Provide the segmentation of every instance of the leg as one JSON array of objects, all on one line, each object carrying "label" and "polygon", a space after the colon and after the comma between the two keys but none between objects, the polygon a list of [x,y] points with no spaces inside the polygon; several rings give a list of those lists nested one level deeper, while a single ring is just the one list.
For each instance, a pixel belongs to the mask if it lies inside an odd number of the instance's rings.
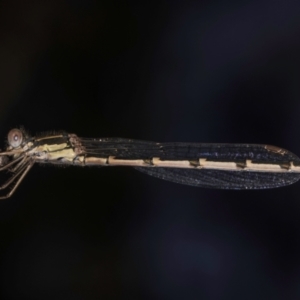
[{"label": "leg", "polygon": [[21,155],[21,156],[15,159],[14,159],[10,162],[2,167],[0,167],[0,171],[5,170],[9,168],[13,165],[18,162],[24,158],[24,155]]},{"label": "leg", "polygon": [[34,163],[34,161],[32,161],[28,163],[28,165],[24,168],[22,168],[23,174],[21,171],[17,173],[19,174],[17,175],[15,177],[14,175],[12,180],[9,180],[9,183],[6,185],[8,185],[16,179],[18,175],[21,174],[21,175],[9,193],[3,196],[0,196],[0,200],[6,199],[10,197],[15,191],[22,181],[33,165]]},{"label": "leg", "polygon": [[[17,179],[18,177],[26,168],[28,164],[27,164],[29,160],[29,158],[28,157],[23,166],[21,166],[21,164],[19,170],[10,177],[4,184],[0,186],[0,190],[2,190],[6,188],[8,186],[14,181],[15,181],[16,177]],[[22,161],[23,163],[23,160]]]}]

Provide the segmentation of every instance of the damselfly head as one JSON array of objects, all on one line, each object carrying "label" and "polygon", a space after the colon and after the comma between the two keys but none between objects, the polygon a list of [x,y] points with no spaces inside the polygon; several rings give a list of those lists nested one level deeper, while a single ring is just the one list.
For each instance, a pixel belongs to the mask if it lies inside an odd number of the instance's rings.
[{"label": "damselfly head", "polygon": [[19,129],[13,129],[9,131],[8,136],[8,144],[13,148],[18,148],[22,143],[24,139],[24,135],[22,131]]}]

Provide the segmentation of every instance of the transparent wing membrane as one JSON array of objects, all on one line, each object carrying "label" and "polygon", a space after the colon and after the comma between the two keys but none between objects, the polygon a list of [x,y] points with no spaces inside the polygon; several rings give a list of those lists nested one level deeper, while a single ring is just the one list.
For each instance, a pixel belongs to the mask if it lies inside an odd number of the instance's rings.
[{"label": "transparent wing membrane", "polygon": [[93,156],[95,155],[101,157],[114,156],[122,158],[132,159],[158,157],[162,159],[178,160],[179,159],[198,159],[199,157],[206,158],[210,160],[231,161],[243,161],[249,159],[259,162],[274,162],[283,163],[293,161],[300,164],[300,159],[294,154],[281,148],[257,144],[217,144],[195,143],[161,143],[119,138],[110,138],[96,139],[78,138],[86,150],[87,156]]},{"label": "transparent wing membrane", "polygon": [[150,168],[136,167],[137,170],[146,174],[162,179],[177,183],[199,187],[217,189],[261,189],[276,188],[292,184],[300,179],[300,173],[280,173],[250,172],[225,171],[219,170],[191,170],[171,168]]}]

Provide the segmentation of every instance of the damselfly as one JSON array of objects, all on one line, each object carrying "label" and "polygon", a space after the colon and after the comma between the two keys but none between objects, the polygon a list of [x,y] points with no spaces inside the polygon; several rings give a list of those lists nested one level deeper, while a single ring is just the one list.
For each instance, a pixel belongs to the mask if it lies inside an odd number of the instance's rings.
[{"label": "damselfly", "polygon": [[2,190],[11,188],[8,193],[0,197],[1,200],[10,197],[35,163],[83,166],[130,166],[144,173],[166,180],[178,183],[200,187],[226,189],[262,189],[279,187],[291,184],[300,179],[300,159],[291,152],[274,146],[254,144],[216,144],[194,143],[161,143],[119,138],[81,138],[74,134],[69,134],[65,132],[61,132],[33,137],[29,136],[23,129],[12,129],[8,134],[8,145],[6,151],[0,153],[0,171],[7,170],[12,174],[9,178],[0,188]]}]

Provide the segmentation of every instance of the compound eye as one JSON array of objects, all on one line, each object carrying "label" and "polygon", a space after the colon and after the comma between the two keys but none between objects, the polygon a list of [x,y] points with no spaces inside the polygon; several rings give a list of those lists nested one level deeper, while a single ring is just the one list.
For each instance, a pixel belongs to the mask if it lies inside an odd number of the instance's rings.
[{"label": "compound eye", "polygon": [[23,140],[23,134],[21,130],[17,129],[12,129],[8,134],[8,142],[11,147],[16,148],[20,146],[22,144]]}]

